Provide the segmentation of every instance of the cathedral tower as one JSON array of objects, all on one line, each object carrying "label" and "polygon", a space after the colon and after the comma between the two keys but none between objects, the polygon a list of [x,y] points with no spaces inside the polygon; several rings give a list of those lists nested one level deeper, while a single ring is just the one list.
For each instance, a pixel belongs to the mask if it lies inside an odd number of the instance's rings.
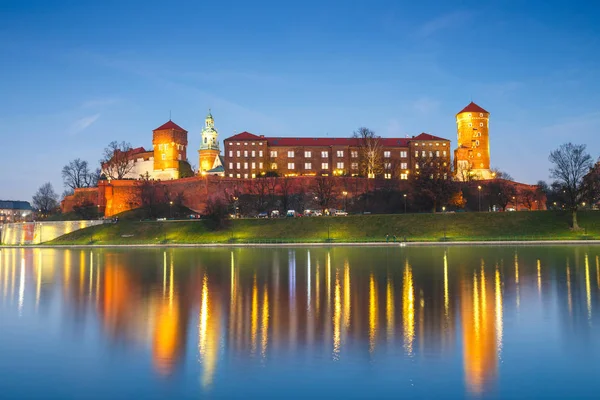
[{"label": "cathedral tower", "polygon": [[214,120],[210,110],[205,120],[205,125],[201,133],[201,143],[199,151],[199,173],[205,173],[219,164],[216,160],[219,156],[220,152],[218,138],[218,132],[214,127]]},{"label": "cathedral tower", "polygon": [[492,175],[490,169],[489,124],[489,112],[472,102],[456,115],[458,142],[458,146],[454,153],[454,163],[456,179],[462,181],[474,179],[491,179]]}]

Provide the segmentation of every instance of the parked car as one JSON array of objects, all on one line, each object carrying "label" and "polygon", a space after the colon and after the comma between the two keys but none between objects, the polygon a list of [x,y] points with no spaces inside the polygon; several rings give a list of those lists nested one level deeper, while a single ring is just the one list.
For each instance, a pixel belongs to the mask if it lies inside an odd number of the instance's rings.
[{"label": "parked car", "polygon": [[345,211],[341,210],[337,210],[336,212],[335,210],[334,216],[346,216],[349,214]]},{"label": "parked car", "polygon": [[286,217],[296,217],[297,215],[296,211],[294,210],[288,210],[286,214]]},{"label": "parked car", "polygon": [[268,218],[268,214],[266,212],[262,212],[258,214],[257,217],[258,218],[266,218],[264,219]]},{"label": "parked car", "polygon": [[312,214],[312,216],[321,216],[323,215],[322,211],[318,210],[315,210]]},{"label": "parked car", "polygon": [[280,213],[279,210],[272,210],[271,213],[271,218],[278,218],[280,217]]}]

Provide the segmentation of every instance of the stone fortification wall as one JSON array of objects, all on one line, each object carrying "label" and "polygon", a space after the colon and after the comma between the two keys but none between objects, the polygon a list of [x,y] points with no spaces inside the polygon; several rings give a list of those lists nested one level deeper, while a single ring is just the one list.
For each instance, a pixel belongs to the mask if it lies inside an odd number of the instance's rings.
[{"label": "stone fortification wall", "polygon": [[46,242],[68,233],[91,226],[102,224],[105,221],[99,220],[84,220],[80,221],[63,221],[41,222],[16,223],[6,224],[2,225],[1,243],[7,245],[17,245],[38,244]]}]

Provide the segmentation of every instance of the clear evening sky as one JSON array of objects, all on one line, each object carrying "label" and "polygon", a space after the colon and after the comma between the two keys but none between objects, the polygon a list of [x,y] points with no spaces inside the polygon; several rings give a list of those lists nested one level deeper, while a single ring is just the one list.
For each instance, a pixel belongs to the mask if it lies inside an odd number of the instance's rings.
[{"label": "clear evening sky", "polygon": [[592,1],[316,1],[196,1],[192,2],[156,1],[134,2],[118,1],[0,1],[0,121],[3,152],[0,163],[0,199],[30,200],[38,186],[50,180],[58,193],[62,193],[61,167],[78,156],[96,166],[104,148],[112,139],[151,148],[152,130],[167,121],[171,109],[173,121],[189,131],[188,158],[196,167],[201,128],[208,108],[212,110],[221,139],[241,131],[276,136],[350,136],[357,127],[367,126],[382,136],[405,136],[426,132],[450,139],[456,145],[455,114],[472,100],[491,112],[490,127],[492,166],[509,172],[515,179],[529,184],[548,177],[548,153],[566,140],[586,144],[595,159],[600,141],[600,6]]}]

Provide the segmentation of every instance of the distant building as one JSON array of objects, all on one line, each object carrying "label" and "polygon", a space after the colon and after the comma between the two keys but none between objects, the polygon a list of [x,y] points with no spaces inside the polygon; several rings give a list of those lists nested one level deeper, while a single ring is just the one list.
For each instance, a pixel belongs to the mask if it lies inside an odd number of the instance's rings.
[{"label": "distant building", "polygon": [[455,178],[460,181],[488,179],[493,178],[490,168],[489,120],[490,113],[475,103],[471,102],[462,110],[456,116],[458,138],[457,147],[454,153],[454,162]]},{"label": "distant building", "polygon": [[0,200],[0,223],[4,223],[17,222],[31,219],[33,215],[33,210],[29,202],[23,201]]},{"label": "distant building", "polygon": [[[193,175],[190,164],[187,159],[187,131],[170,120],[153,131],[153,150],[147,150],[143,147],[133,148],[127,152],[127,156],[132,164],[132,169],[122,178],[127,179],[140,179],[141,176],[148,176],[152,179],[169,180]],[[104,165],[102,169],[105,176],[109,177]]]},{"label": "distant building", "polygon": [[[246,132],[224,139],[224,160],[225,176],[232,178],[252,178],[272,171],[283,176],[310,176],[319,175],[342,176],[360,176],[361,140],[354,138],[333,138],[267,137]],[[450,141],[427,133],[409,138],[379,138],[377,147],[380,163],[380,178],[407,180],[410,174],[418,172],[420,160],[438,160],[443,163],[450,163]]]}]

